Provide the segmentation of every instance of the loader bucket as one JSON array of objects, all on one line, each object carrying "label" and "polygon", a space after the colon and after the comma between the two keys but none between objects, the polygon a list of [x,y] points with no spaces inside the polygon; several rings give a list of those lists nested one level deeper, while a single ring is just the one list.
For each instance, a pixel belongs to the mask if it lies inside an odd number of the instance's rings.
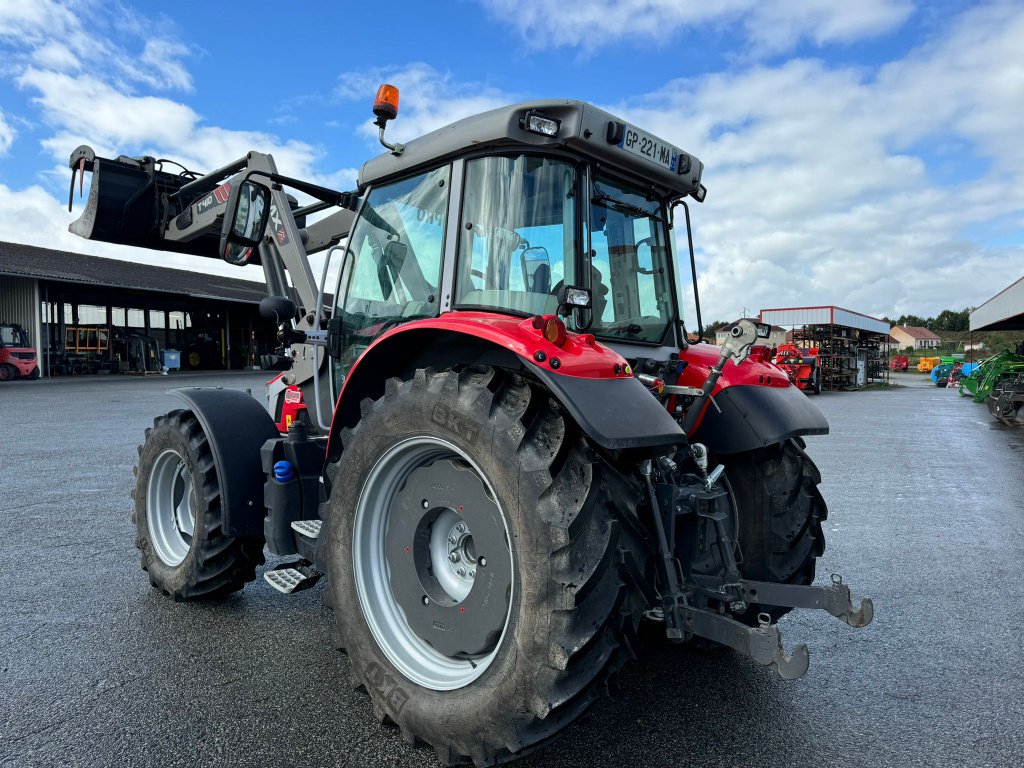
[{"label": "loader bucket", "polygon": [[91,147],[82,145],[72,153],[69,164],[72,170],[69,212],[72,208],[77,175],[81,194],[85,173],[92,173],[89,195],[83,212],[80,217],[69,225],[69,231],[86,239],[219,258],[219,238],[215,236],[202,236],[188,242],[170,242],[161,236],[164,226],[173,226],[177,216],[186,210],[192,201],[171,199],[171,195],[191,179],[158,170],[156,161],[150,157],[137,158],[119,157],[113,160],[97,156]]}]

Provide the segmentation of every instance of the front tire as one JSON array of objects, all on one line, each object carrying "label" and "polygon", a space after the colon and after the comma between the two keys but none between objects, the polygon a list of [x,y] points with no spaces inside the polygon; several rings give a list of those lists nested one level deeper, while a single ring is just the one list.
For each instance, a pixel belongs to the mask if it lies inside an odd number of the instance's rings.
[{"label": "front tire", "polygon": [[[396,722],[408,742],[427,741],[444,764],[471,761],[488,766],[545,743],[576,719],[603,690],[602,682],[625,661],[629,613],[623,610],[626,591],[617,569],[618,522],[614,514],[622,477],[590,451],[583,436],[545,391],[516,375],[481,366],[454,371],[417,371],[413,380],[390,379],[380,400],[364,401],[359,424],[343,432],[344,452],[331,472],[334,478],[328,512],[330,589],[342,645],[350,656],[355,683],[368,691],[379,719]],[[465,563],[474,557],[475,577],[460,585],[450,574],[452,562]],[[461,547],[457,562],[437,542],[454,545],[470,530],[474,547]]]},{"label": "front tire", "polygon": [[17,378],[17,369],[13,366],[6,364],[0,364],[0,381],[10,381]]},{"label": "front tire", "polygon": [[[725,476],[736,513],[738,537],[742,558],[739,568],[743,578],[778,583],[807,585],[814,581],[817,558],[824,552],[825,544],[822,522],[827,518],[827,507],[818,487],[821,479],[820,472],[807,454],[802,439],[796,438],[762,449],[718,458],[726,467]],[[754,605],[741,617],[751,623],[756,622],[757,613],[765,611],[776,620],[792,609],[783,607]]]},{"label": "front tire", "polygon": [[135,508],[132,519],[136,526],[136,547],[140,550],[142,569],[148,571],[152,585],[177,601],[211,598],[235,592],[254,579],[256,566],[264,562],[262,539],[229,537],[224,534],[222,500],[216,468],[207,438],[198,420],[190,410],[176,410],[155,419],[153,428],[147,429],[145,443],[139,447],[139,462],[135,469],[136,485],[132,492]]}]

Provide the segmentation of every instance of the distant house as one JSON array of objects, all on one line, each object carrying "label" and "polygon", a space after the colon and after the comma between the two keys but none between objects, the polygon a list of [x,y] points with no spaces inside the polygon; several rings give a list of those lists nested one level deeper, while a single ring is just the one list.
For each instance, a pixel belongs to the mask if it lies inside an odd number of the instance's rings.
[{"label": "distant house", "polygon": [[970,351],[981,351],[985,349],[985,343],[982,341],[975,341],[973,342],[967,341],[961,343],[961,347],[965,352]]},{"label": "distant house", "polygon": [[900,349],[922,350],[938,348],[941,342],[941,338],[927,328],[916,326],[906,326],[896,325],[891,330],[891,335]]}]

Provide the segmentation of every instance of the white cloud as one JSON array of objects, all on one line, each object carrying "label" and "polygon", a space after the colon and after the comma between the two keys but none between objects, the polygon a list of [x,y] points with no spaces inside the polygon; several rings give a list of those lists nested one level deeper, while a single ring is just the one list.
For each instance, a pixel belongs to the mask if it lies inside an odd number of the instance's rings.
[{"label": "white cloud", "polygon": [[737,316],[741,308],[838,303],[873,314],[934,313],[944,308],[979,304],[1020,274],[1024,246],[990,247],[984,244],[986,228],[997,218],[1010,216],[1019,223],[1024,215],[1024,112],[1017,107],[1024,88],[1024,54],[1017,44],[1024,34],[1024,9],[1001,5],[970,11],[948,25],[950,32],[875,73],[860,69],[831,67],[819,61],[790,61],[777,67],[755,66],[740,71],[672,82],[646,98],[610,107],[703,158],[709,200],[694,212],[705,320]]},{"label": "white cloud", "polygon": [[373,124],[372,103],[379,85],[385,82],[395,85],[400,90],[400,106],[398,118],[390,123],[387,130],[387,138],[392,141],[407,141],[430,132],[460,119],[511,103],[516,99],[496,88],[478,83],[459,82],[449,73],[439,71],[427,64],[421,62],[404,66],[349,72],[340,76],[335,95],[343,99],[364,102],[367,119],[360,125],[359,132],[376,142],[378,130]]},{"label": "white cloud", "polygon": [[4,155],[9,150],[15,139],[16,135],[15,129],[9,125],[2,110],[0,110],[0,156]]},{"label": "white cloud", "polygon": [[[77,72],[87,67],[96,76],[163,89],[192,90],[191,76],[180,60],[191,54],[189,48],[180,42],[155,31],[155,26],[119,3],[105,3],[101,0],[72,0],[62,3],[51,0],[0,0],[0,40],[7,44],[7,64],[25,62],[56,72]],[[133,48],[142,48],[137,54]]]},{"label": "white cloud", "polygon": [[876,36],[895,29],[907,19],[913,9],[909,0],[861,0],[855,3],[837,3],[832,0],[805,0],[800,3],[757,0],[720,0],[714,3],[695,0],[617,0],[613,2],[595,2],[591,0],[480,0],[498,19],[510,25],[534,48],[551,45],[576,47],[591,51],[625,40],[651,40],[665,42],[681,29],[712,25],[726,26],[739,25],[758,53],[774,53],[789,49],[805,38],[814,44],[847,43]]}]

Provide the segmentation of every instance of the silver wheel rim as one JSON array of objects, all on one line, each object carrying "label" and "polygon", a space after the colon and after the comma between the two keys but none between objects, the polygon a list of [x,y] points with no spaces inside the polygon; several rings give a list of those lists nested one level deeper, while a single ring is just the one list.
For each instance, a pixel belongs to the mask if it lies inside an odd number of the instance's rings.
[{"label": "silver wheel rim", "polygon": [[[507,632],[513,599],[510,593],[503,626],[492,651],[469,658],[445,656],[414,632],[392,590],[390,566],[384,549],[393,499],[413,471],[441,459],[450,458],[464,462],[475,473],[497,505],[504,527],[505,542],[509,541],[507,518],[487,477],[467,454],[448,441],[428,435],[405,440],[391,447],[371,469],[357,500],[353,536],[353,574],[360,606],[374,639],[387,658],[403,675],[416,684],[432,690],[446,691],[464,687],[483,675],[497,656]],[[461,600],[472,589],[473,577],[468,574],[459,577],[456,564],[449,559],[452,551],[466,552],[466,540],[471,538],[470,530],[459,531],[452,543],[450,535],[459,523],[458,517],[441,513],[433,523],[429,539],[429,550],[437,580],[454,601]],[[514,588],[514,560],[510,557],[510,577]]]},{"label": "silver wheel rim", "polygon": [[184,560],[191,546],[195,529],[194,500],[194,489],[191,473],[185,460],[176,450],[168,449],[159,455],[155,461],[148,482],[146,498],[146,513],[151,543],[159,559],[168,566],[176,566]]}]

